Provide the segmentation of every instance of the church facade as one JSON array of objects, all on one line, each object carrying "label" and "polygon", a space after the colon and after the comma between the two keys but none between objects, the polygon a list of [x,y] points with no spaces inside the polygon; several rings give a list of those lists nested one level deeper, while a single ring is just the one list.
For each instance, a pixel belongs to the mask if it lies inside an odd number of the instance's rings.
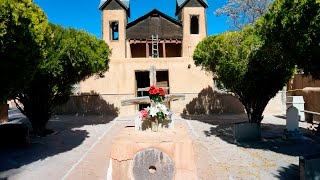
[{"label": "church facade", "polygon": [[[102,78],[98,78],[92,77],[80,83],[80,93],[86,93],[93,92],[99,95],[105,101],[119,110],[120,115],[128,115],[136,113],[142,107],[138,105],[125,106],[121,106],[121,100],[147,95],[147,92],[142,92],[138,89],[149,87],[154,82],[156,86],[163,87],[167,87],[167,93],[174,94],[185,94],[185,100],[170,102],[169,106],[172,111],[180,114],[192,100],[204,89],[213,86],[213,76],[199,67],[196,67],[192,58],[193,51],[198,43],[207,36],[206,8],[208,7],[206,0],[176,0],[176,18],[171,17],[155,9],[143,16],[129,23],[128,22],[131,13],[129,0],[102,0],[99,7],[102,13],[102,35],[103,39],[108,45],[112,51],[109,64],[109,69]],[[156,80],[152,82],[150,78],[151,66],[155,67],[156,75]]]}]

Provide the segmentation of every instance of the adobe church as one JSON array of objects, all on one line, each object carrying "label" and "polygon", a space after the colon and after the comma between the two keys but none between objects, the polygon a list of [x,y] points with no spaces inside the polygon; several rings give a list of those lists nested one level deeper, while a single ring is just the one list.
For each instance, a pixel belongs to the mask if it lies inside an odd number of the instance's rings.
[{"label": "adobe church", "polygon": [[166,87],[168,93],[173,94],[185,94],[185,100],[179,101],[172,101],[169,105],[171,110],[176,113],[181,113],[188,103],[198,96],[201,91],[209,86],[213,87],[213,79],[211,75],[200,68],[196,67],[192,58],[193,52],[196,46],[201,40],[207,36],[206,9],[208,6],[206,0],[176,0],[176,13],[177,19],[169,16],[155,9],[143,16],[129,23],[128,20],[130,13],[130,0],[102,0],[99,7],[102,12],[102,27],[103,39],[108,45],[112,51],[109,64],[109,70],[105,73],[103,78],[98,78],[92,77],[80,83],[80,93],[87,93],[93,91],[99,94],[108,104],[112,104],[119,109],[119,115],[131,115],[137,112],[141,106],[137,105],[125,106],[121,106],[121,100],[137,97],[147,93],[138,91],[139,88],[145,88],[150,86],[150,66],[155,67],[156,75],[156,86]]}]

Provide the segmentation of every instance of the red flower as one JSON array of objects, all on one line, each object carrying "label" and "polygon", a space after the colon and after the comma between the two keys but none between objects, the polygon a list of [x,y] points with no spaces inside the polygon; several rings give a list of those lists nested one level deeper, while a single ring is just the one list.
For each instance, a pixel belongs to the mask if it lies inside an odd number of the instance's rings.
[{"label": "red flower", "polygon": [[161,96],[165,96],[165,92],[164,92],[163,88],[159,88],[158,91],[159,89],[159,93]]},{"label": "red flower", "polygon": [[153,85],[151,86],[150,86],[149,90],[149,94],[154,95],[158,94],[159,92],[159,90]]}]

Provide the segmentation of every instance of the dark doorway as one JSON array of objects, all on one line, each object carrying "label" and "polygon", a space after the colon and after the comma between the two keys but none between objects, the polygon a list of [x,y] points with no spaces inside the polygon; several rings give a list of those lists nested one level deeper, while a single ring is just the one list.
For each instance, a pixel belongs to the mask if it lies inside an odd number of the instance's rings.
[{"label": "dark doorway", "polygon": [[[136,72],[135,73],[136,81],[137,93],[137,97],[145,96],[149,96],[149,95],[148,91],[138,91],[139,88],[146,88],[150,87],[150,84],[149,71],[138,71]],[[151,105],[149,104],[139,104],[138,107],[139,111]]]}]

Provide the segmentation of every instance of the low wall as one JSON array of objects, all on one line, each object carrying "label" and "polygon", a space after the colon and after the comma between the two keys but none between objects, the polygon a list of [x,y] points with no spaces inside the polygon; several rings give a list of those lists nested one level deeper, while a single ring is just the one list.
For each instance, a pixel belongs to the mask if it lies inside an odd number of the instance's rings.
[{"label": "low wall", "polygon": [[[245,112],[243,106],[239,100],[229,94],[225,93],[226,92],[214,91],[210,86],[197,93],[185,93],[185,100],[178,101],[174,101],[170,102],[170,109],[175,113],[192,114],[190,115],[198,114],[241,114]],[[138,105],[121,106],[121,100],[135,97],[134,95],[108,94],[99,94],[92,92],[91,94],[89,93],[73,96],[71,96],[69,101],[65,104],[56,108],[54,113],[61,114],[94,114],[101,115],[105,114],[114,115],[130,115],[134,114],[138,112]]]},{"label": "low wall", "polygon": [[177,110],[182,111],[183,114],[188,115],[192,115],[207,114],[205,115],[214,114],[241,114],[245,113],[244,108],[241,102],[236,98],[231,95],[221,91],[215,90],[214,90],[210,87],[208,87],[204,89],[199,93],[192,96],[190,95],[186,95],[186,100],[183,102],[178,101],[170,103],[176,105]]},{"label": "low wall", "polygon": [[104,99],[102,95],[94,94],[81,94],[83,95],[79,95],[71,96],[70,99],[67,103],[56,108],[54,111],[57,114],[70,114],[89,115],[106,115],[104,114],[111,115],[118,115],[119,113],[119,108],[109,103]]},{"label": "low wall", "polygon": [[[288,92],[287,93],[288,96],[303,96],[305,102],[304,109],[309,111],[320,112],[320,80],[318,80],[314,79],[310,76],[298,74],[294,76],[294,78],[288,83],[287,88]],[[318,121],[320,121],[320,116],[318,115],[313,115],[313,120]],[[309,114],[305,113],[306,117],[311,114]]]},{"label": "low wall", "polygon": [[303,88],[308,87],[320,87],[320,80],[313,79],[311,76],[300,74],[296,74],[293,79],[290,80],[287,85],[287,90],[289,91],[293,91],[292,94],[298,93],[297,95],[299,94],[299,90],[301,91]]},{"label": "low wall", "polygon": [[286,92],[284,91],[279,91],[268,103],[264,111],[264,114],[281,115],[286,113]]}]

